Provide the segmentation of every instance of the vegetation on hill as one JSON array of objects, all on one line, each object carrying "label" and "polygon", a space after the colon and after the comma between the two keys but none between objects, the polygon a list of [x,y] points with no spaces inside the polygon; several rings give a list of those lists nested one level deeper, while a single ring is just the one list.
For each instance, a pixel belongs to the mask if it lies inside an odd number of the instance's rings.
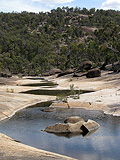
[{"label": "vegetation on hill", "polygon": [[71,68],[79,68],[81,62],[85,60],[89,60],[98,65],[100,62],[111,63],[120,60],[120,12],[112,10],[95,10],[95,8],[88,10],[85,8],[82,9],[78,8],[72,8],[64,7],[62,8],[57,8],[45,13],[41,12],[39,14],[30,12],[12,13],[0,13],[0,70],[9,69],[9,71],[15,74],[22,73],[22,74],[37,75],[50,70],[50,69],[55,67],[64,70]]}]

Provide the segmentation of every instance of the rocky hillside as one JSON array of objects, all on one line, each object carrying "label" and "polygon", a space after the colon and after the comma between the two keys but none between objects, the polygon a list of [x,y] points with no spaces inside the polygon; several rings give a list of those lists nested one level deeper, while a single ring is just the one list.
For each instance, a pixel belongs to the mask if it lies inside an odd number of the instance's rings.
[{"label": "rocky hillside", "polygon": [[0,36],[1,34],[0,43],[0,70],[8,69],[12,73],[16,74],[20,73],[28,75],[37,75],[50,70],[55,67],[62,70],[66,70],[72,68],[79,68],[81,64],[84,60],[89,60],[96,64],[100,64],[102,61],[106,64],[112,63],[120,59],[120,53],[119,55],[120,47],[120,11],[108,10],[107,11],[101,10],[95,10],[95,8],[88,10],[85,8],[81,9],[77,7],[73,8],[64,7],[62,8],[58,8],[45,13],[41,12],[39,14],[33,13],[24,12],[18,13],[15,12],[11,13],[0,13]]}]

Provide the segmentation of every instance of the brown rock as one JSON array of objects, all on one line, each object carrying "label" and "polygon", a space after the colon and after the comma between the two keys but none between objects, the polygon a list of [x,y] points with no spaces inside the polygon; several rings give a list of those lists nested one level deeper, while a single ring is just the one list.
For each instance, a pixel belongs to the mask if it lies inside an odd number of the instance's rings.
[{"label": "brown rock", "polygon": [[46,129],[44,131],[52,133],[76,133],[77,132],[82,133],[82,130],[80,129],[83,123],[83,121],[79,121],[79,122],[73,124],[69,123],[66,124],[58,123],[54,125],[46,127]]},{"label": "brown rock", "polygon": [[62,70],[61,70],[57,68],[52,68],[54,69],[51,69],[49,73],[51,74],[49,75],[52,75],[62,73]]},{"label": "brown rock", "polygon": [[54,112],[55,110],[55,108],[53,107],[46,107],[42,109],[41,110],[41,111],[46,112]]},{"label": "brown rock", "polygon": [[0,72],[0,77],[12,77],[12,74],[10,72],[6,73],[8,72]]},{"label": "brown rock", "polygon": [[89,119],[86,123],[85,121],[81,127],[81,131],[82,129],[84,133],[90,132],[99,128],[101,126],[96,122],[94,121]]},{"label": "brown rock", "polygon": [[80,68],[80,69],[84,70],[83,69],[87,70],[91,69],[92,65],[92,62],[90,61],[85,61],[81,63]]},{"label": "brown rock", "polygon": [[116,62],[115,62],[112,67],[112,70],[115,72],[120,72],[120,61]]},{"label": "brown rock", "polygon": [[89,70],[87,74],[86,75],[87,79],[88,78],[100,77],[101,75],[101,70],[97,68]]},{"label": "brown rock", "polygon": [[84,123],[84,121],[81,117],[77,116],[73,116],[71,117],[67,117],[69,118],[65,119],[64,123],[74,123],[72,124],[79,122],[80,121]]},{"label": "brown rock", "polygon": [[59,74],[58,75],[57,77],[59,77],[69,74],[74,73],[74,69],[70,69],[66,71]]}]

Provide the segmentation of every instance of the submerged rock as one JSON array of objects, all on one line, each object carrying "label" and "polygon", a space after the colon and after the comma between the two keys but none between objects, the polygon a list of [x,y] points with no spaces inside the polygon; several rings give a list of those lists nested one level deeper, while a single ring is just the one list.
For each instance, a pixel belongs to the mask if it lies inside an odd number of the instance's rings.
[{"label": "submerged rock", "polygon": [[41,110],[41,111],[46,112],[54,112],[55,110],[55,108],[53,107],[46,107],[42,109]]}]

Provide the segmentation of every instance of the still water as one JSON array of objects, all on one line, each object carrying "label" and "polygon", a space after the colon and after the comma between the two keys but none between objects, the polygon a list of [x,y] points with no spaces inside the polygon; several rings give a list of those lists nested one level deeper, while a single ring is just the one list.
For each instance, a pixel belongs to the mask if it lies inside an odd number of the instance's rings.
[{"label": "still water", "polygon": [[[77,159],[84,160],[119,160],[120,158],[120,117],[114,117],[109,115],[105,115],[103,112],[99,111],[87,111],[83,109],[60,109],[53,112],[42,112],[43,106],[34,106],[36,107],[27,108],[22,110],[17,113],[9,120],[5,122],[0,122],[0,132],[5,134],[22,143],[35,147],[49,151],[72,157]],[[82,135],[58,135],[47,133],[43,131],[40,131],[46,128],[46,126],[52,125],[56,123],[63,123],[66,117],[73,116],[73,115],[77,116],[81,116],[86,122],[89,119],[95,120],[96,122],[100,124],[100,128],[95,132],[92,134],[87,136],[87,135],[83,137]]]}]

